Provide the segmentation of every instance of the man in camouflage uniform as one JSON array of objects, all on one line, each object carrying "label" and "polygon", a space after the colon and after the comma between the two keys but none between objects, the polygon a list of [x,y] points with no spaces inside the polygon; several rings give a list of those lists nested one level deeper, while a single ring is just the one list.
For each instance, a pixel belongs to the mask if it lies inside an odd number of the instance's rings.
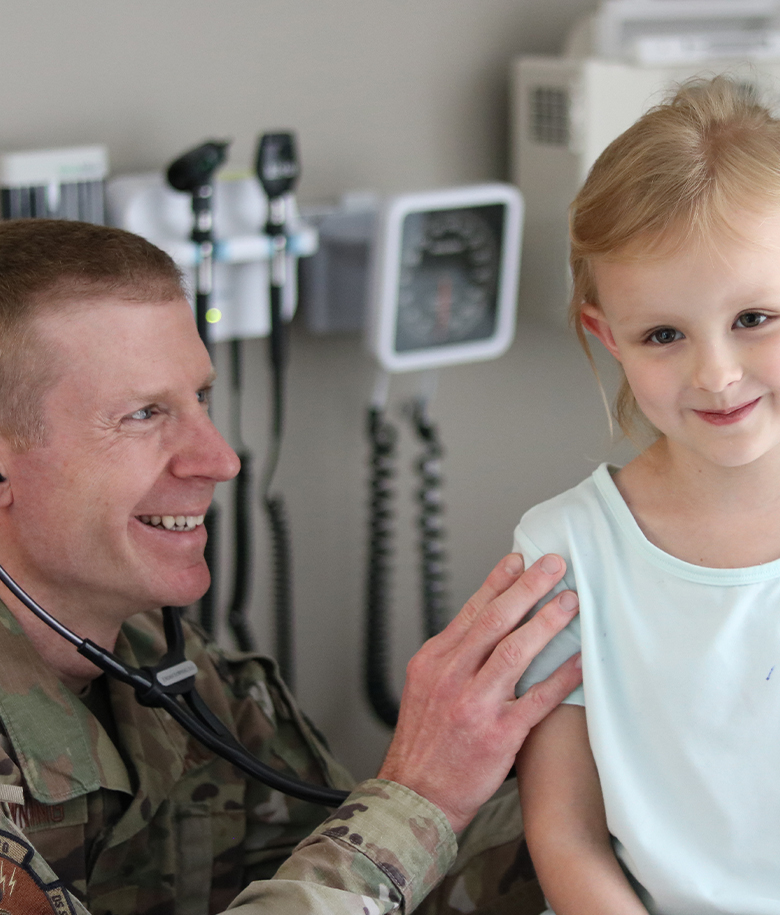
[{"label": "man in camouflage uniform", "polygon": [[[398,728],[378,778],[359,784],[338,812],[288,798],[245,776],[191,738],[163,711],[139,705],[129,686],[107,678],[4,589],[0,613],[0,913],[91,912],[95,915],[198,915],[232,909],[245,915],[329,912],[359,915],[397,911],[498,912],[532,915],[543,908],[524,845],[514,789],[496,794],[527,732],[578,683],[574,660],[518,701],[512,687],[535,653],[572,617],[558,597],[518,630],[522,616],[562,578],[563,562],[548,556],[524,573],[520,557],[506,557],[444,633],[427,643],[410,664]],[[213,372],[172,262],[156,248],[126,232],[81,224],[32,220],[0,224],[0,549],[3,564],[44,607],[80,636],[107,647],[133,667],[156,664],[165,650],[159,607],[191,604],[208,586],[202,521],[217,482],[235,476],[238,459],[210,422],[207,407]],[[197,689],[214,712],[259,760],[310,782],[351,789],[352,781],[299,710],[268,659],[220,651],[187,625],[185,654],[198,665]]]}]

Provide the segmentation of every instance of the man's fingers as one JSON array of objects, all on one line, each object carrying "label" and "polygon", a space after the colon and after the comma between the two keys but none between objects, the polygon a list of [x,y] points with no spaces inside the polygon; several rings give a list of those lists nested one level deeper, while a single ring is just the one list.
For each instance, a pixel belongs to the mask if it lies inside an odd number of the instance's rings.
[{"label": "man's fingers", "polygon": [[504,557],[493,569],[483,584],[442,632],[436,638],[440,648],[446,650],[460,642],[473,625],[475,621],[489,604],[514,584],[525,570],[523,555],[513,552]]},{"label": "man's fingers", "polygon": [[[483,665],[489,665],[486,682],[480,687],[497,699],[497,688],[506,692],[512,670],[519,669],[515,683],[533,656],[552,636],[553,632],[545,639],[535,638],[527,651],[523,646],[527,637],[521,636],[516,647],[513,640],[504,641],[528,613],[562,579],[566,565],[560,556],[544,555],[526,571],[521,554],[508,554],[492,571],[487,580],[456,617],[442,632],[427,641],[411,660],[407,668],[407,683],[420,681],[430,683],[432,678],[449,690],[456,688],[453,684],[485,676]],[[497,654],[508,655],[502,663],[493,656]],[[521,651],[519,659],[510,656]],[[499,677],[500,685],[490,677]]]},{"label": "man's fingers", "polygon": [[[571,662],[519,700],[514,699],[514,686],[533,657],[575,614],[565,606],[577,601],[572,592],[564,592],[546,603],[534,618],[517,628],[529,611],[559,583],[565,572],[565,563],[560,556],[545,556],[523,572],[522,557],[513,553],[498,564],[482,587],[448,628],[425,644],[409,662],[398,724],[380,776],[403,783],[442,808],[455,830],[461,829],[502,782],[518,749],[531,727],[575,687],[580,678]],[[479,778],[463,779],[463,772],[479,773]]]},{"label": "man's fingers", "polygon": [[467,633],[463,635],[462,661],[471,669],[482,665],[502,640],[517,627],[534,606],[548,594],[562,578],[566,567],[561,557],[551,554],[540,558],[507,588],[486,605],[474,619]]},{"label": "man's fingers", "polygon": [[581,657],[578,652],[570,658],[546,679],[534,685],[521,697],[515,701],[513,713],[522,736],[541,721],[569,695],[582,681]]},{"label": "man's fingers", "polygon": [[494,690],[496,694],[510,696],[515,685],[536,655],[572,620],[579,607],[576,592],[564,590],[549,601],[526,623],[512,631],[501,640],[485,663],[478,676],[483,678],[485,687]]}]

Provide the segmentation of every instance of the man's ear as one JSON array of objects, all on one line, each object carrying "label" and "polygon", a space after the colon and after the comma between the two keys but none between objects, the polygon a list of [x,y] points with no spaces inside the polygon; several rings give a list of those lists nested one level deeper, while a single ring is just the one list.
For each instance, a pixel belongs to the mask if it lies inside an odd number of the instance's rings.
[{"label": "man's ear", "polygon": [[13,501],[13,497],[11,484],[8,478],[8,466],[12,450],[10,445],[4,437],[0,436],[0,508],[9,506]]},{"label": "man's ear", "polygon": [[586,303],[582,306],[581,313],[581,322],[584,328],[599,340],[618,361],[621,361],[617,346],[608,323],[600,307],[595,305]]},{"label": "man's ear", "polygon": [[13,501],[13,495],[11,485],[6,476],[0,472],[0,508],[8,507]]}]

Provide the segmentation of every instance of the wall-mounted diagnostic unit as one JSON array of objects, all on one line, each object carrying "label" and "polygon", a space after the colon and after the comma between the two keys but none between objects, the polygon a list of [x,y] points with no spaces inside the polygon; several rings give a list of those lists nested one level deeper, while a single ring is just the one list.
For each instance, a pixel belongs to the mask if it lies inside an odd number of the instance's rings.
[{"label": "wall-mounted diagnostic unit", "polygon": [[[213,288],[211,294],[210,338],[212,342],[268,336],[270,331],[269,269],[274,253],[272,241],[264,230],[268,217],[268,200],[256,176],[228,177],[218,173],[213,183]],[[183,269],[193,289],[200,261],[198,246],[192,239],[192,207],[190,197],[173,189],[161,173],[116,176],[107,182],[108,219],[113,224],[144,236],[170,254]],[[285,257],[289,260],[282,307],[284,321],[290,321],[297,307],[297,259],[311,254],[317,249],[317,233],[300,219],[295,199],[291,195],[288,201],[290,216]]]},{"label": "wall-mounted diagnostic unit", "polygon": [[389,373],[426,369],[498,357],[509,347],[514,333],[523,205],[518,189],[506,184],[490,184],[403,195],[390,200],[380,214],[373,252],[373,285],[369,303],[368,346]]},{"label": "wall-mounted diagnostic unit", "polygon": [[431,637],[447,623],[447,571],[441,465],[444,449],[428,411],[433,388],[431,378],[439,368],[499,357],[508,349],[514,337],[524,201],[516,188],[505,184],[486,184],[397,196],[379,209],[373,223],[366,340],[379,365],[367,426],[371,447],[370,508],[366,616],[365,686],[374,713],[390,727],[396,722],[398,707],[389,672],[389,600],[394,544],[394,489],[399,431],[386,415],[391,377],[398,372],[421,372],[420,395],[402,405],[401,414],[410,426],[420,452],[415,461],[423,636]]},{"label": "wall-mounted diagnostic unit", "polygon": [[108,153],[105,146],[95,145],[7,153],[0,155],[0,213],[4,219],[28,218],[52,218],[78,220],[101,224],[105,222],[105,183],[108,172]]}]

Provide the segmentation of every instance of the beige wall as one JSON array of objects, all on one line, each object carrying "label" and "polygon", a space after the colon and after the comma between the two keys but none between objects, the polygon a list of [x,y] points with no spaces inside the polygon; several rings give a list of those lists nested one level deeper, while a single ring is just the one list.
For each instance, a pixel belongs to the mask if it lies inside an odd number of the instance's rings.
[{"label": "beige wall", "polygon": [[[233,138],[231,164],[240,169],[250,165],[256,136],[267,129],[294,128],[305,168],[299,194],[303,203],[335,199],[346,190],[371,189],[386,193],[507,177],[507,64],[516,53],[555,53],[573,19],[596,4],[590,0],[226,0],[187,0],[0,0],[0,149],[9,150],[99,142],[108,145],[114,174],[158,168],[208,136]],[[298,322],[294,332],[289,399],[289,427],[278,480],[288,502],[294,541],[300,699],[347,763],[361,776],[376,768],[387,736],[368,714],[360,691],[361,620],[363,591],[366,456],[364,414],[374,370],[356,337],[312,338]],[[453,606],[460,605],[511,543],[511,530],[524,509],[576,481],[609,452],[603,409],[583,358],[564,332],[521,320],[515,348],[499,362],[442,371],[434,412],[448,449],[446,466]],[[401,524],[394,634],[395,677],[400,690],[404,665],[418,641],[411,522],[406,508]],[[260,463],[265,427],[266,380],[262,340],[247,346],[246,425]],[[267,640],[267,588],[261,582],[253,594],[257,635]],[[265,529],[257,529],[257,577],[267,577]],[[217,402],[217,422],[229,427],[225,390]],[[398,489],[408,504],[411,484],[405,461]],[[217,361],[225,379],[228,353],[220,348]],[[393,392],[409,391],[408,379]]]},{"label": "beige wall", "polygon": [[8,149],[93,142],[107,142],[116,172],[161,167],[175,155],[209,135],[234,139],[232,161],[241,168],[250,165],[256,135],[267,129],[293,127],[298,131],[305,169],[300,191],[303,200],[326,198],[357,188],[397,191],[501,176],[507,159],[505,113],[508,59],[519,52],[555,52],[573,16],[596,4],[591,0],[222,0],[1,0],[0,145]]}]

